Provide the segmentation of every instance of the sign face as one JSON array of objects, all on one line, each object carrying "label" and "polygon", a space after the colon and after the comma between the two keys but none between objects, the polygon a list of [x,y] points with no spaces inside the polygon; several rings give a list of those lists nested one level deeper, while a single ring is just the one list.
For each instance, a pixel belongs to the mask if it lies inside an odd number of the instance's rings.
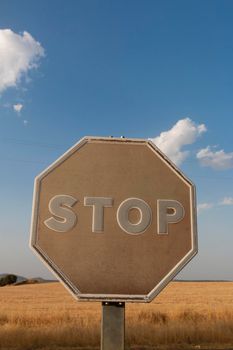
[{"label": "sign face", "polygon": [[182,174],[152,142],[146,140],[85,137],[39,175],[35,181],[31,235],[31,246],[56,275],[75,296],[82,300],[119,301],[151,301],[190,260],[197,252],[196,214],[195,191],[194,185]]}]

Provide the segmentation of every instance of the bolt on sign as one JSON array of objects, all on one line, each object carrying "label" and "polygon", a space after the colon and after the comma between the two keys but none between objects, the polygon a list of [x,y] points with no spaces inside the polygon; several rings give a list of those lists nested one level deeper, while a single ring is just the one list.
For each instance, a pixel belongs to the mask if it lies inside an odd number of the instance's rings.
[{"label": "bolt on sign", "polygon": [[31,247],[74,295],[81,300],[150,302],[193,257],[197,251],[195,186],[153,143],[147,140],[133,139],[85,137],[64,154],[37,177],[35,181],[31,235]]}]

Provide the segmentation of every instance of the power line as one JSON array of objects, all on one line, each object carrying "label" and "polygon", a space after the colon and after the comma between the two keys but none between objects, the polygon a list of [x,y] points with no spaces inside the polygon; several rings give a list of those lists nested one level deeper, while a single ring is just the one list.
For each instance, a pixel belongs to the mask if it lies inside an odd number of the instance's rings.
[{"label": "power line", "polygon": [[[69,147],[68,145],[62,144],[54,144],[48,143],[29,140],[10,138],[3,138],[1,141],[4,143],[9,143],[18,145],[40,147],[44,148],[61,149],[68,149]],[[0,158],[2,161],[17,162],[17,163],[40,164],[48,165],[50,161],[42,161],[23,159],[22,159],[1,158]],[[210,180],[233,180],[233,177],[223,176],[204,176],[198,175],[194,178],[198,178]],[[195,160],[189,160],[184,160],[183,164],[195,163],[197,161]]]},{"label": "power line", "polygon": [[33,146],[47,148],[53,148],[57,149],[68,148],[68,146],[64,144],[53,144],[41,142],[35,141],[18,139],[10,138],[6,138],[1,140],[2,143],[21,145],[28,146]]},{"label": "power line", "polygon": [[18,163],[22,163],[37,164],[44,164],[44,165],[48,164],[48,162],[42,161],[33,160],[21,159],[4,158],[0,158],[1,161],[6,161]]}]

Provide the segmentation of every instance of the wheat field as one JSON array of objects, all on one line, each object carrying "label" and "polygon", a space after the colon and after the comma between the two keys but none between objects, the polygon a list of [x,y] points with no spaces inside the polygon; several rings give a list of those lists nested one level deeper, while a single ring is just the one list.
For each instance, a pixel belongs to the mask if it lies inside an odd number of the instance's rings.
[{"label": "wheat field", "polygon": [[[233,282],[171,282],[151,304],[126,304],[126,349],[138,350],[143,349],[233,349]],[[39,284],[15,286],[0,287],[0,348],[5,350],[10,349],[27,350],[34,349],[53,350],[100,349],[101,303],[77,302],[60,283]]]}]

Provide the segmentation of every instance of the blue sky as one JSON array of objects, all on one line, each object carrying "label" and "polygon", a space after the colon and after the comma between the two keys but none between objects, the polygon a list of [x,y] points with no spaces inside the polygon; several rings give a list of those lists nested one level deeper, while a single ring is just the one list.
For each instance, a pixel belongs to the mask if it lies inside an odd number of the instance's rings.
[{"label": "blue sky", "polygon": [[198,197],[199,254],[179,276],[188,279],[233,279],[233,185],[233,100],[232,96],[233,78],[233,4],[231,0],[159,1],[108,1],[85,0],[73,1],[26,1],[0,0],[0,141],[1,179],[0,262],[0,272],[13,272],[21,275],[49,277],[47,270],[28,248],[32,195],[34,177],[83,136],[87,135],[102,136],[121,136],[153,139],[179,166],[196,184]]}]

